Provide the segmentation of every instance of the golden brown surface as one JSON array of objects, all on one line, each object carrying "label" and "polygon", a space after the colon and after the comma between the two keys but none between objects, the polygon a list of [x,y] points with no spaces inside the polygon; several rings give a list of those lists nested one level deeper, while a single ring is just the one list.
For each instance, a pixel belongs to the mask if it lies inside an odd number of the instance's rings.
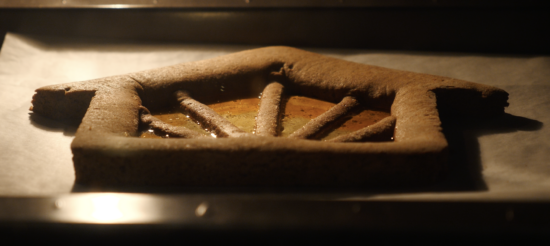
[{"label": "golden brown surface", "polygon": [[248,98],[246,99],[237,99],[232,101],[216,103],[207,105],[211,108],[216,112],[244,131],[250,133],[254,133],[255,119],[259,108],[260,98]]},{"label": "golden brown surface", "polygon": [[[174,109],[167,110],[163,112],[152,112],[152,115],[164,122],[174,126],[181,126],[186,128],[197,132],[205,136],[209,136],[211,134],[206,131],[198,124],[192,120],[184,114],[182,114],[180,110],[176,108],[172,108]],[[141,130],[139,137],[142,138],[170,138],[169,134],[164,134],[157,132],[149,127],[145,127],[147,128]]]},{"label": "golden brown surface", "polygon": [[[241,129],[252,134],[254,131],[254,119],[256,116],[260,99],[258,98],[246,98],[244,99],[238,99],[230,101],[211,104],[207,105],[214,111],[222,116]],[[198,132],[206,136],[210,136],[210,129],[204,128],[197,122],[189,118],[188,115],[183,114],[179,108],[173,108],[168,111],[152,112],[152,115],[169,124],[176,126],[182,126]],[[141,138],[162,138],[167,136],[155,134],[148,129],[144,129],[140,135]]]},{"label": "golden brown surface", "polygon": [[[301,96],[289,96],[284,101],[284,115],[282,119],[282,137],[286,137],[303,126],[312,119],[331,109],[335,104],[333,103]],[[260,98],[247,98],[245,99],[238,99],[230,101],[211,104],[207,105],[216,112],[227,119],[236,126],[245,131],[250,133],[254,133],[255,119],[259,108]],[[322,136],[321,140],[326,140],[358,130],[373,124],[390,115],[388,112],[378,111],[362,108],[357,112],[353,112],[326,134]],[[177,107],[165,112],[153,112],[152,114],[159,119],[173,126],[182,126],[198,132],[206,136],[211,134],[198,124],[185,115]],[[146,129],[141,133],[140,137],[145,138],[163,138],[168,137],[164,134],[154,134],[154,130]]]},{"label": "golden brown surface", "polygon": [[[390,116],[390,113],[386,112],[367,109],[362,108],[358,114],[355,114],[345,120],[343,124],[325,136],[322,137],[322,140],[327,140],[359,130],[367,126],[372,125],[389,116]],[[393,139],[388,139],[389,141]]]},{"label": "golden brown surface", "polygon": [[[305,125],[312,119],[319,116],[329,110],[337,104],[316,99],[299,96],[290,96],[285,100],[284,115],[282,121],[283,130],[281,136],[286,137]],[[373,124],[390,115],[390,114],[386,112],[370,110],[363,107],[360,109],[359,113],[354,112],[346,117],[345,120],[334,129],[323,136],[322,136],[321,140],[330,139],[365,127]]]},{"label": "golden brown surface", "polygon": [[297,130],[301,128],[305,125],[312,119],[322,114],[327,111],[336,104],[324,101],[300,96],[291,96],[283,102],[284,106],[284,114],[282,120],[282,128],[281,136],[286,137]]}]

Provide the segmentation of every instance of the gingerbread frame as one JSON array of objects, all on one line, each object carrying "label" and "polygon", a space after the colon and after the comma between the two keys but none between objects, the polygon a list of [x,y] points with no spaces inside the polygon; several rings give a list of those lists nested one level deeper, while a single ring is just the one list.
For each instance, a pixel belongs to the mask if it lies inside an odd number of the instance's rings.
[{"label": "gingerbread frame", "polygon": [[[491,116],[502,114],[507,105],[508,93],[498,88],[450,78],[390,69],[350,62],[288,47],[268,47],[240,52],[207,60],[182,64],[135,73],[80,82],[48,86],[37,89],[33,99],[33,112],[54,119],[82,120],[71,145],[77,183],[100,185],[348,185],[363,185],[378,187],[432,183],[445,171],[448,144],[442,132],[438,111],[438,104],[465,114]],[[396,118],[394,142],[338,143],[271,137],[244,136],[235,138],[159,139],[136,139],[142,105],[151,109],[166,107],[176,100],[174,93],[183,89],[199,101],[224,100],[241,97],[260,92],[270,81],[277,81],[296,94],[334,102],[338,102],[348,95],[373,108],[390,110],[392,116]]]}]

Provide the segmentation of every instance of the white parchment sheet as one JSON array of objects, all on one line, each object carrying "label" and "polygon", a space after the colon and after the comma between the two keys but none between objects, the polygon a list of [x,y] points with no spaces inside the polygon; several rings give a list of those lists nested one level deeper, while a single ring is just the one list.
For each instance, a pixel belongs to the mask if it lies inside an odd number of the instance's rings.
[{"label": "white parchment sheet", "polygon": [[[0,53],[0,196],[46,196],[71,192],[74,184],[74,174],[70,144],[74,136],[74,127],[30,114],[31,100],[35,89],[46,85],[86,80],[210,58],[254,47],[241,46],[133,43],[118,41],[69,39],[55,37],[28,36],[8,32]],[[509,115],[502,120],[484,122],[481,126],[467,127],[458,136],[458,145],[464,144],[458,158],[467,165],[473,166],[470,171],[480,177],[474,189],[467,190],[422,190],[364,195],[357,193],[338,198],[345,199],[390,199],[489,200],[493,199],[520,200],[550,200],[550,131],[547,126],[550,122],[550,57],[538,56],[494,55],[475,54],[399,52],[363,50],[330,50],[308,49],[312,51],[355,62],[456,78],[499,87],[510,93],[509,106],[506,111]]]}]

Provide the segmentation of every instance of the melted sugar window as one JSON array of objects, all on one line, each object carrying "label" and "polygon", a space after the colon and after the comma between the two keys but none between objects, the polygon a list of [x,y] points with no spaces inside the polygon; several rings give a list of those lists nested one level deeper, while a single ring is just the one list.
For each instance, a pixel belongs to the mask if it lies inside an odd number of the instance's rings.
[{"label": "melted sugar window", "polygon": [[[304,126],[313,119],[323,114],[335,106],[335,103],[320,100],[301,96],[287,96],[282,99],[280,116],[277,132],[279,137],[287,137]],[[255,134],[256,119],[260,105],[261,97],[255,97],[208,104],[207,106],[215,112],[226,119],[235,126],[248,133]],[[389,116],[389,112],[367,109],[360,104],[356,109],[330,124],[327,129],[322,131],[311,139],[327,140],[354,132],[376,123]],[[205,136],[213,136],[211,129],[208,129],[187,115],[177,106],[173,108],[162,112],[151,112],[153,116],[164,122],[174,126],[184,127],[199,133]],[[165,138],[171,136],[156,130],[146,127],[142,127],[140,137],[143,138]],[[392,141],[388,137],[385,141]]]},{"label": "melted sugar window", "polygon": [[[308,122],[326,112],[336,105],[335,103],[328,102],[301,96],[291,96],[284,99],[284,114],[282,118],[282,130],[279,136],[286,137],[307,124]],[[316,139],[325,140],[331,139],[336,137],[356,131],[373,124],[391,115],[389,112],[378,111],[367,109],[361,106],[356,109],[332,124],[330,126],[328,130],[324,131],[317,135]],[[386,139],[389,141],[392,139]]]}]

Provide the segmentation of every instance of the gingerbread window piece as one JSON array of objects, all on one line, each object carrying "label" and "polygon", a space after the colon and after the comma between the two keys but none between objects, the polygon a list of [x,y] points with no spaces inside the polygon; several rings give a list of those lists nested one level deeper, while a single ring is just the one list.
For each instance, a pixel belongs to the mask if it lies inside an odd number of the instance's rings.
[{"label": "gingerbread window piece", "polygon": [[[508,97],[506,92],[495,87],[444,77],[396,70],[344,61],[289,47],[269,47],[240,52],[207,60],[182,64],[135,73],[79,82],[48,86],[37,89],[32,101],[34,113],[55,119],[82,120],[71,145],[77,183],[101,185],[364,185],[375,187],[431,183],[445,170],[447,142],[442,132],[437,106],[444,103],[447,108],[468,115],[494,116],[504,113]],[[297,95],[333,103],[327,110],[314,117],[302,127],[284,137],[281,130],[282,119],[289,95]],[[261,94],[253,132],[243,130],[207,105]],[[361,107],[386,111],[388,115],[372,125],[321,141],[317,140]],[[161,120],[150,113],[176,106],[209,133],[204,134]],[[165,139],[153,139],[139,138],[140,127],[145,127],[169,136]]]}]

